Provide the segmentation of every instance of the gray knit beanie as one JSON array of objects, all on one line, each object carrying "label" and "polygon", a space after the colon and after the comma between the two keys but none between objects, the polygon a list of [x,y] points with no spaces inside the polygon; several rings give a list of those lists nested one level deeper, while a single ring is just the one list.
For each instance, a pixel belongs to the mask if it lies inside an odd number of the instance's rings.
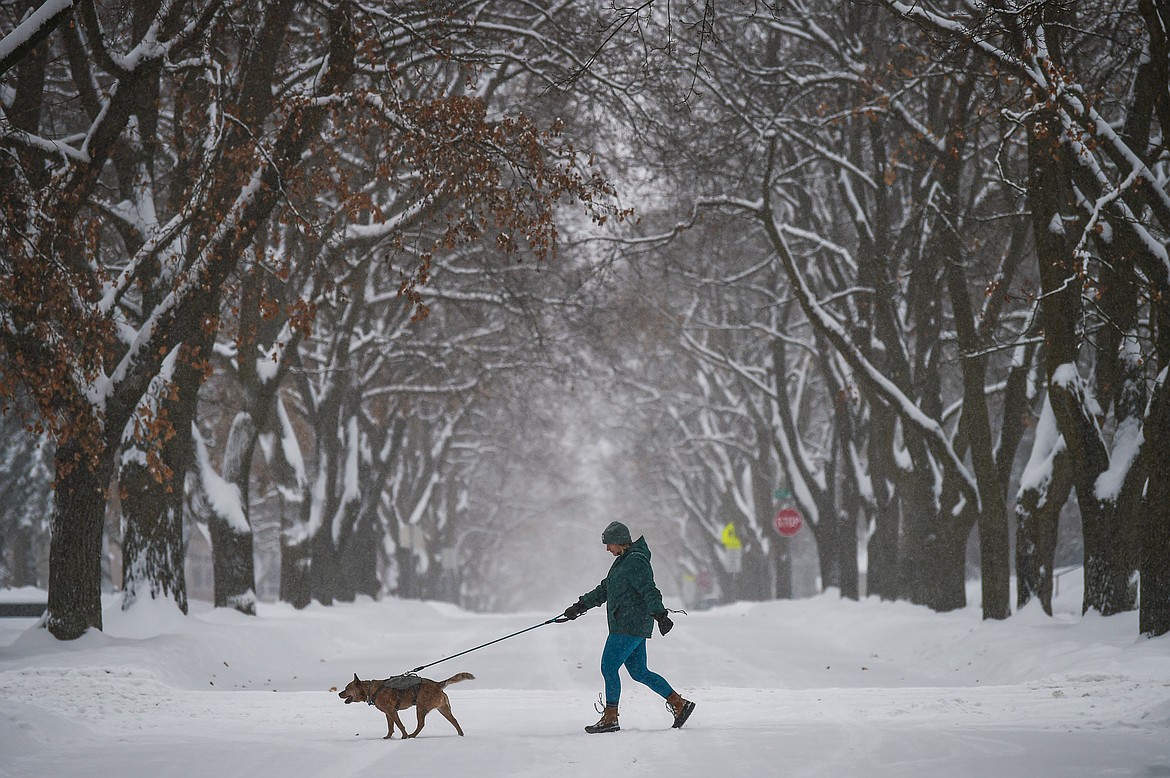
[{"label": "gray knit beanie", "polygon": [[632,539],[628,529],[622,522],[614,521],[609,524],[602,533],[602,543],[609,544],[627,545],[632,544]]}]

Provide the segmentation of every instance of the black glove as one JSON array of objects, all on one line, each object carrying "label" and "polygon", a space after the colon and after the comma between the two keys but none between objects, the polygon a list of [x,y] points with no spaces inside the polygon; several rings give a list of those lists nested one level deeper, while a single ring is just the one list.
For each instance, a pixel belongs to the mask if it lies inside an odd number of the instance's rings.
[{"label": "black glove", "polygon": [[669,617],[667,611],[662,612],[654,615],[653,618],[657,621],[661,635],[665,636],[673,627],[673,622]]},{"label": "black glove", "polygon": [[563,613],[563,616],[571,620],[575,619],[584,614],[589,609],[579,601],[568,607]]}]

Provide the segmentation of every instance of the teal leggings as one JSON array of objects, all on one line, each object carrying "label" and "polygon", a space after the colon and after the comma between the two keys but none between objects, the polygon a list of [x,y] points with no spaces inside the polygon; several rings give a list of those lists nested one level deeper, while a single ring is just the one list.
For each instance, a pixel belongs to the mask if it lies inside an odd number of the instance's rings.
[{"label": "teal leggings", "polygon": [[601,661],[601,670],[605,685],[605,694],[606,706],[617,706],[620,698],[621,688],[619,669],[624,664],[632,679],[647,686],[662,697],[667,699],[673,692],[673,688],[665,679],[647,668],[646,638],[628,635],[610,634],[605,644]]}]

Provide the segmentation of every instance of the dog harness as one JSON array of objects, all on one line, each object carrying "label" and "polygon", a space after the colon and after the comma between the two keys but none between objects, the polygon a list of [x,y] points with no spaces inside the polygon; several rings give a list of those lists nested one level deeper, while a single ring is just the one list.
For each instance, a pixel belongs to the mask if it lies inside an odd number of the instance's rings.
[{"label": "dog harness", "polygon": [[393,676],[382,681],[372,694],[367,696],[367,705],[375,706],[376,696],[384,689],[389,689],[399,691],[412,690],[410,705],[405,707],[414,706],[417,702],[420,686],[425,679],[415,675],[408,674]]}]

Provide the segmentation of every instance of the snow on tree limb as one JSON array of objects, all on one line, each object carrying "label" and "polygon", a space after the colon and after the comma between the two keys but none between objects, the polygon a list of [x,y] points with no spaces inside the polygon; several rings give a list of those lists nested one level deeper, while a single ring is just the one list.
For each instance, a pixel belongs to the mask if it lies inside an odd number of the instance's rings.
[{"label": "snow on tree limb", "polygon": [[4,74],[37,45],[52,33],[56,28],[72,10],[77,0],[46,0],[42,5],[30,14],[14,29],[0,39],[0,77]]},{"label": "snow on tree limb", "polygon": [[957,477],[960,493],[971,502],[980,505],[978,486],[974,477],[955,452],[949,438],[938,422],[924,413],[888,378],[867,359],[841,324],[820,305],[804,276],[797,267],[771,203],[771,185],[770,178],[775,152],[775,137],[770,143],[769,162],[764,180],[762,207],[754,213],[762,221],[774,248],[779,256],[798,299],[808,318],[829,339],[855,372],[858,378],[876,397],[891,406],[906,425],[919,433],[938,460],[946,464],[946,469]]},{"label": "snow on tree limb", "polygon": [[[1031,31],[1022,58],[995,45],[963,22],[951,19],[918,3],[909,3],[898,0],[882,0],[887,6],[905,18],[919,22],[934,32],[970,43],[1000,66],[1025,78],[1043,95],[1047,106],[1055,110],[1064,127],[1061,139],[1073,152],[1075,159],[1091,171],[1104,194],[1095,202],[1083,204],[1094,218],[1103,204],[1115,204],[1124,222],[1132,229],[1148,252],[1160,265],[1154,273],[1164,287],[1170,284],[1170,255],[1165,244],[1156,239],[1127,205],[1122,195],[1136,181],[1145,182],[1154,210],[1166,228],[1170,219],[1170,197],[1163,180],[1100,113],[1092,102],[1086,99],[1080,85],[1069,80],[1067,71],[1051,59],[1043,24]],[[1098,147],[1121,172],[1121,182],[1116,184],[1105,174],[1095,152]],[[1083,134],[1092,139],[1092,147],[1082,139]]]}]

